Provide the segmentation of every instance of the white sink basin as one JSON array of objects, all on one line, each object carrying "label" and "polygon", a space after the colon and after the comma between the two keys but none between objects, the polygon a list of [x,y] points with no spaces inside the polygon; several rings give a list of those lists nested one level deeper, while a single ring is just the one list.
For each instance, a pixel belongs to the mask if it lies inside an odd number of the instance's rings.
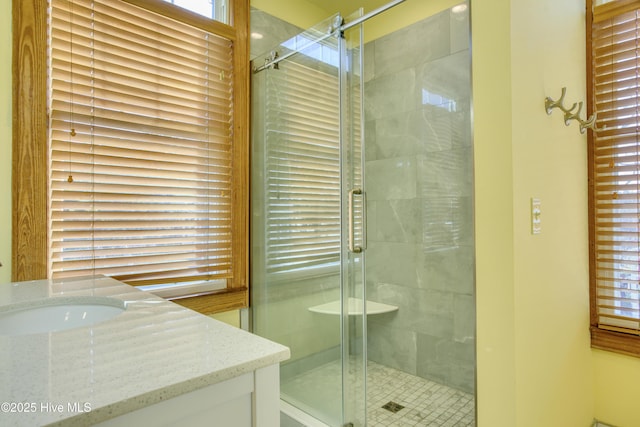
[{"label": "white sink basin", "polygon": [[111,319],[125,311],[126,307],[124,301],[115,298],[99,297],[56,297],[5,306],[0,307],[0,335],[24,335],[59,331],[89,326]]}]

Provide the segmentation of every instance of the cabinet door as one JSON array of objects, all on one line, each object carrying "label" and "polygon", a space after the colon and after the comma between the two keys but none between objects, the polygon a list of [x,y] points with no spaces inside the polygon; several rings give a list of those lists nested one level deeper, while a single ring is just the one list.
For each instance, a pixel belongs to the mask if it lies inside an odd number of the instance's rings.
[{"label": "cabinet door", "polygon": [[[134,425],[147,425],[173,427],[177,425],[181,427],[227,426],[242,427],[252,427],[252,417],[254,382],[254,373],[252,372],[235,378],[197,390],[154,404],[97,424],[100,427],[126,427]],[[91,412],[86,415],[91,417]]]}]

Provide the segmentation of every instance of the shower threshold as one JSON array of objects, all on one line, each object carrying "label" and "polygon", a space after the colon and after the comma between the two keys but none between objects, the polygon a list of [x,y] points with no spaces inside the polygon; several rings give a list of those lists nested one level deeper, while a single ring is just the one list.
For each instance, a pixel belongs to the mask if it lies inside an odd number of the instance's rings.
[{"label": "shower threshold", "polygon": [[280,404],[282,417],[280,427],[331,427],[315,418],[293,405],[281,399]]}]

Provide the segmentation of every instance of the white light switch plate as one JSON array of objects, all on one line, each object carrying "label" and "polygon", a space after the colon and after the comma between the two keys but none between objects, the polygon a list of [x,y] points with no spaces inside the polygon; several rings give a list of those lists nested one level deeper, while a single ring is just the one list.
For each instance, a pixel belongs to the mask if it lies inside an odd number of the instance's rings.
[{"label": "white light switch plate", "polygon": [[541,204],[540,199],[536,198],[531,198],[531,233],[535,235],[541,233]]}]

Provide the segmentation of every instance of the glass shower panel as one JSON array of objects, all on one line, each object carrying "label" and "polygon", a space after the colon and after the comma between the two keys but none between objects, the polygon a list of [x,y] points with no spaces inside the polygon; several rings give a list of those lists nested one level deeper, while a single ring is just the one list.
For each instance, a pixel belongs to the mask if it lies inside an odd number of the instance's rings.
[{"label": "glass shower panel", "polygon": [[[342,311],[350,296],[355,297],[355,280],[362,280],[362,262],[358,263],[359,275],[343,263],[353,259],[345,254],[344,226],[346,185],[353,187],[353,173],[348,174],[348,181],[343,180],[341,156],[355,154],[352,137],[347,148],[341,148],[341,120],[352,111],[351,100],[342,101],[341,89],[355,84],[343,64],[350,54],[341,38],[333,34],[342,19],[337,15],[283,43],[276,50],[255,58],[252,91],[252,296],[254,332],[290,347],[292,357],[281,369],[281,396],[283,400],[332,426],[342,426],[346,416],[365,406],[354,403],[356,398],[364,398],[364,391],[355,392],[355,387],[343,383],[344,371],[364,378],[363,351],[364,327]],[[360,353],[360,369],[342,358]],[[349,393],[348,403],[344,403],[343,393]],[[341,285],[347,276],[351,286]],[[361,200],[354,208],[362,212]],[[276,57],[280,60],[276,65],[270,64]],[[361,239],[363,232],[353,233]]]},{"label": "glass shower panel", "polygon": [[[340,46],[341,62],[341,144],[342,197],[343,202],[342,239],[342,320],[343,402],[344,422],[356,426],[366,426],[366,366],[367,362],[366,347],[366,299],[364,273],[365,262],[366,238],[364,207],[366,196],[364,185],[363,129],[362,26],[358,25],[342,33]],[[359,11],[346,18],[345,22],[350,22],[362,16],[362,8]]]},{"label": "glass shower panel", "polygon": [[[254,332],[290,346],[293,358],[282,367],[282,398],[331,426],[362,426],[368,424],[475,425],[475,323],[470,48],[468,1],[360,45],[361,28],[346,29],[356,18],[347,18],[340,39],[334,33],[341,20],[336,16],[286,42],[253,62],[261,72],[253,74],[252,107],[253,152],[252,293]],[[269,21],[260,33],[268,33],[274,26]],[[270,61],[277,56],[281,60],[276,67]]]}]

